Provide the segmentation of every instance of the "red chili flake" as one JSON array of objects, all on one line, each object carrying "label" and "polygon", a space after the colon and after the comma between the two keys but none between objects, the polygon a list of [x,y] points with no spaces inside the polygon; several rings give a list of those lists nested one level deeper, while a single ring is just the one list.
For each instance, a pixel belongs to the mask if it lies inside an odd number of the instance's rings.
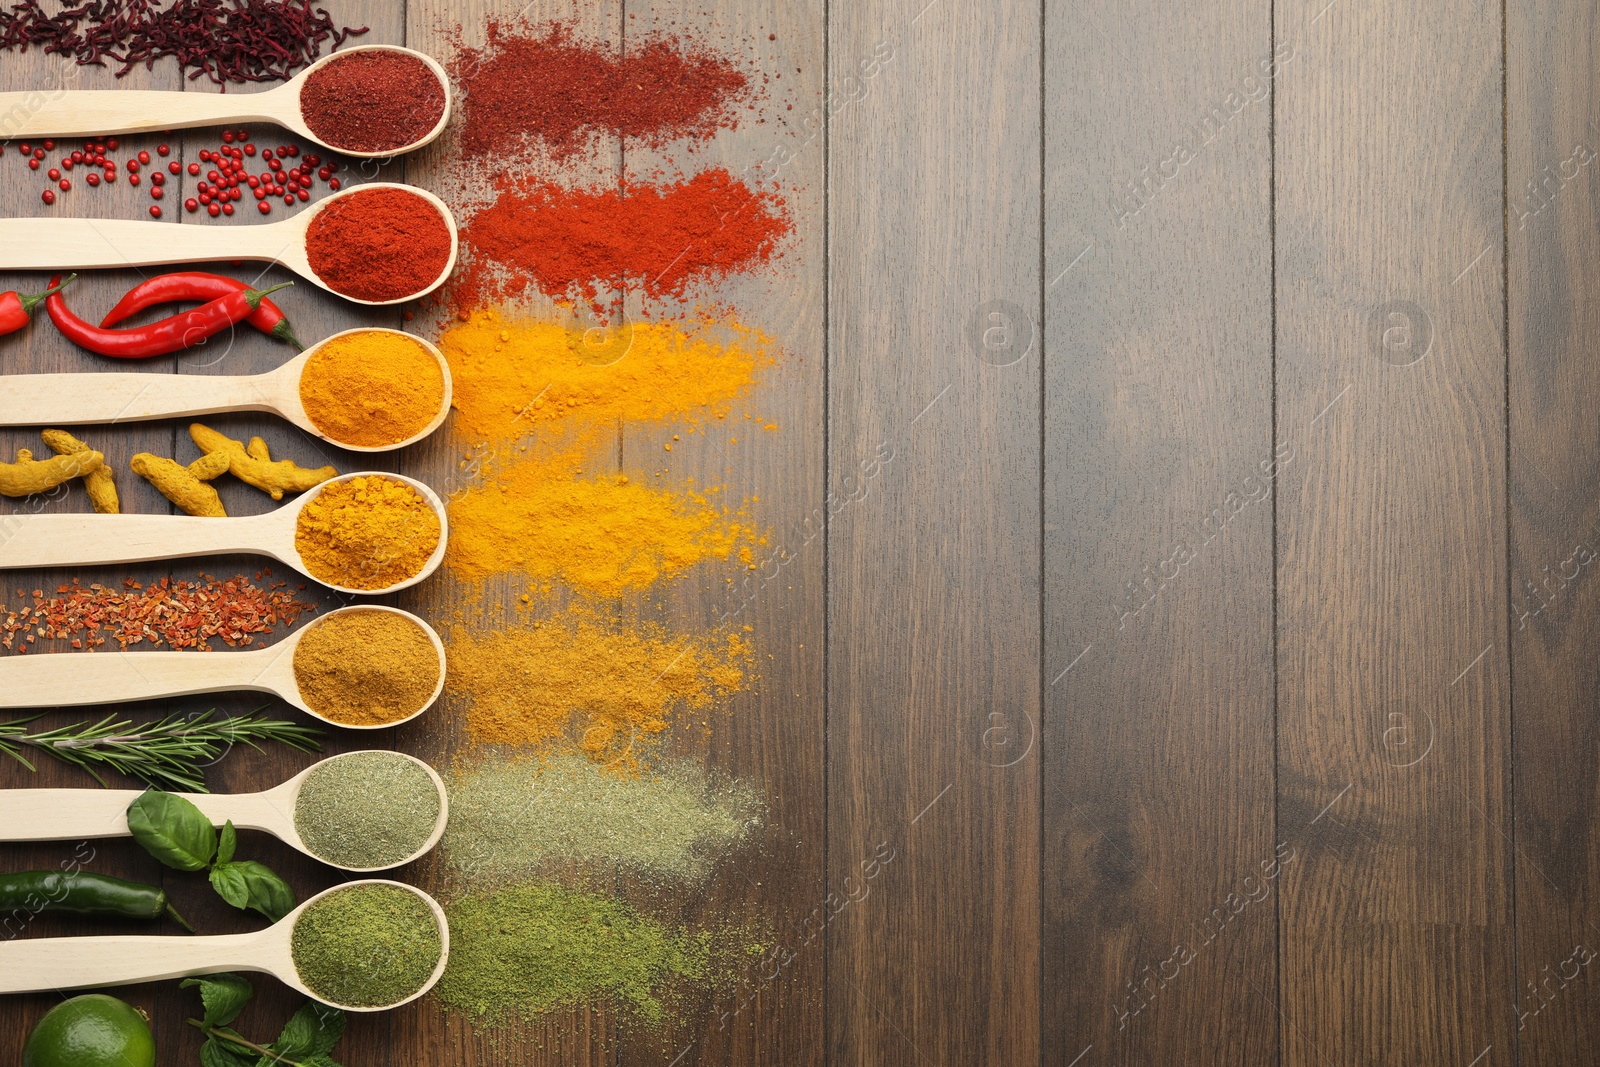
[{"label": "red chili flake", "polygon": [[255,636],[273,632],[277,625],[292,626],[303,613],[316,610],[314,605],[296,600],[292,594],[277,591],[284,583],[259,587],[240,577],[223,583],[204,575],[196,582],[165,579],[144,589],[130,577],[123,582],[124,591],[114,591],[96,583],[86,588],[75,583],[58,587],[57,594],[46,600],[41,590],[33,590],[33,605],[10,611],[0,605],[0,647],[21,652],[39,639],[70,641],[72,648],[99,647],[114,639],[121,648],[146,643],[155,646],[208,649],[213,638],[235,647],[252,645]]}]

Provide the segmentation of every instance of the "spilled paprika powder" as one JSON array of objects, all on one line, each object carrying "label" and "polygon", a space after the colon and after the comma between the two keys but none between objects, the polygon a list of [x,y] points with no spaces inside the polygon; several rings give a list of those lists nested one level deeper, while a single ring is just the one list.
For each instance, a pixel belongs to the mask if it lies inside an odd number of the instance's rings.
[{"label": "spilled paprika powder", "polygon": [[648,299],[681,301],[692,286],[757,269],[771,261],[793,226],[784,197],[773,191],[757,191],[719,165],[675,184],[662,186],[625,182],[619,186],[575,191],[543,180],[502,178],[496,201],[474,216],[462,232],[472,263],[456,295],[458,309],[465,311],[522,290],[529,280],[550,297],[587,300],[600,313],[599,291],[639,286]]},{"label": "spilled paprika powder", "polygon": [[736,129],[741,105],[750,94],[750,80],[730,58],[691,38],[660,35],[629,43],[624,55],[607,43],[582,39],[567,25],[490,20],[484,47],[461,49],[449,68],[463,90],[460,148],[467,158],[500,157],[524,141],[539,141],[560,159],[585,148],[598,134],[609,133],[655,145],[682,138],[706,140],[720,128]]}]

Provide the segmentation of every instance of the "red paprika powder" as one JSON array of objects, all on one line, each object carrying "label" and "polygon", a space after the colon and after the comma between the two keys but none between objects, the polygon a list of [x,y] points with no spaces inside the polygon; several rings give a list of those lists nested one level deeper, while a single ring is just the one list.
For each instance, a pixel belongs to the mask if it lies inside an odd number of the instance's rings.
[{"label": "red paprika powder", "polygon": [[333,58],[308,76],[300,91],[300,112],[310,130],[324,142],[346,151],[379,153],[399,150],[416,143],[437,125],[445,110],[446,91],[433,69],[414,55],[391,49],[364,49]]},{"label": "red paprika powder", "polygon": [[460,148],[468,158],[502,154],[529,138],[541,141],[560,158],[584,148],[595,135],[607,132],[657,145],[681,138],[708,139],[718,128],[735,128],[751,82],[732,60],[693,40],[667,35],[629,41],[624,55],[607,45],[583,40],[561,23],[535,26],[519,21],[491,21],[485,46],[461,50],[449,69],[463,91]]},{"label": "red paprika powder", "polygon": [[588,190],[569,190],[548,182],[501,180],[502,193],[489,207],[475,215],[462,232],[472,264],[455,298],[462,309],[521,290],[527,279],[551,297],[588,300],[598,313],[600,289],[620,290],[635,285],[650,299],[682,299],[691,286],[758,268],[772,259],[792,225],[784,199],[776,193],[756,191],[719,166],[671,186],[632,184]]},{"label": "red paprika powder", "polygon": [[451,231],[432,202],[404,189],[382,188],[356,191],[332,200],[314,218],[307,229],[306,250],[311,269],[326,285],[343,295],[369,301],[394,301],[416,295],[436,281],[448,265],[451,252]]}]

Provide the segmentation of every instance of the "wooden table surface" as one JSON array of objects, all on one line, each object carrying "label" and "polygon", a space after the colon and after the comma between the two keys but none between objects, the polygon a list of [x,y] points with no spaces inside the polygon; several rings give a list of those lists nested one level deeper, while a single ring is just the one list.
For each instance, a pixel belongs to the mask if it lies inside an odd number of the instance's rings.
[{"label": "wooden table surface", "polygon": [[[1475,0],[1208,0],[1194,5],[932,0],[336,2],[336,19],[438,54],[459,22],[475,42],[490,10],[566,20],[618,46],[664,25],[715,33],[780,83],[793,110],[717,138],[697,160],[778,166],[797,228],[777,276],[735,287],[728,298],[786,352],[762,399],[783,430],[729,456],[693,437],[670,466],[760,498],[772,554],[751,582],[684,582],[664,595],[674,621],[703,626],[738,603],[762,652],[761,681],[712,733],[675,742],[708,765],[757,782],[769,805],[767,829],[702,892],[653,904],[688,918],[760,917],[776,931],[777,961],[686,1010],[668,1039],[626,1028],[603,1004],[499,1035],[477,1034],[428,1001],[353,1021],[339,1054],[345,1064],[815,1064],[1560,1065],[1599,1062],[1600,821],[1596,821],[1600,507],[1600,382],[1587,364],[1600,318],[1599,18],[1591,0],[1490,4]],[[122,841],[94,842],[90,869],[164,883],[214,931],[256,926]],[[191,993],[164,982],[125,993],[153,1014],[164,1065],[197,1063]],[[2,344],[5,373],[121,369],[74,349],[46,324]],[[286,350],[242,335],[159,364],[169,374],[246,373],[276,367]],[[284,298],[302,338],[401,319],[300,288]],[[275,749],[232,752],[211,771],[217,789],[258,789],[311,760]],[[269,418],[216,419],[309,465],[367,466]],[[191,454],[181,423],[84,429],[107,454]],[[462,745],[459,709],[447,704],[382,741],[442,762]],[[444,435],[377,464],[455,489],[459,446]],[[307,895],[335,874],[255,834],[245,843]],[[0,87],[56,84],[71,68],[36,53],[0,55]],[[50,994],[0,1004],[0,1062],[11,1063]],[[124,575],[123,569],[0,573],[0,604],[17,591]],[[141,217],[149,198],[125,184],[68,201],[102,217]],[[17,160],[0,156],[6,213],[48,215]],[[653,155],[619,145],[596,154],[588,180],[649,173]],[[440,188],[444,163],[428,151],[364,173]],[[461,606],[450,582],[434,580],[394,601],[437,619]],[[131,269],[83,279],[73,303],[98,310],[139,276]],[[80,772],[4,763],[0,786],[85,784]],[[246,1029],[275,1028],[294,1000],[265,979]],[[137,569],[140,576],[255,573],[242,558]],[[0,847],[0,869],[56,865],[60,845]],[[207,92],[165,63],[115,84]],[[55,500],[4,501],[0,512],[85,510],[79,489]],[[127,511],[166,511],[153,489],[122,474]],[[23,936],[107,931],[108,925],[45,917]],[[661,450],[658,434],[625,430],[618,463]],[[265,510],[261,494],[236,483],[222,489],[233,514]],[[217,131],[173,136],[187,162]],[[260,705],[233,698],[174,703],[176,710]],[[109,72],[82,68],[76,86],[112,86]],[[6,275],[0,285],[38,291],[42,277]],[[38,436],[0,431],[6,456]],[[403,875],[428,885],[439,873],[425,860]],[[893,856],[863,887],[862,862]]]}]

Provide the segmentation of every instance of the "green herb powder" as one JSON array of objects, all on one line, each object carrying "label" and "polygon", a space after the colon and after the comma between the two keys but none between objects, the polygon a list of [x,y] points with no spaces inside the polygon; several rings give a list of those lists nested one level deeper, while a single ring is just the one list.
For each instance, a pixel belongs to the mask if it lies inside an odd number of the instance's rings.
[{"label": "green herb powder", "polygon": [[294,824],[307,849],[325,861],[350,868],[371,869],[393,866],[418,852],[436,828],[441,806],[437,785],[425,769],[412,760],[393,752],[360,752],[331,759],[319,765],[304,780],[295,805]]},{"label": "green herb powder", "polygon": [[451,870],[469,877],[519,877],[576,862],[624,869],[679,883],[703,880],[720,858],[746,841],[760,824],[760,799],[753,789],[739,782],[716,782],[692,765],[675,765],[641,776],[614,773],[579,755],[557,755],[544,760],[490,761],[454,775],[449,781],[451,816],[441,849]]},{"label": "green herb powder", "polygon": [[635,912],[623,902],[540,882],[460,898],[445,907],[452,933],[452,954],[436,991],[443,1004],[489,1024],[530,1017],[604,996],[652,1024],[664,1018],[663,997],[676,981],[704,982],[712,947],[709,935],[676,932]]},{"label": "green herb powder", "polygon": [[306,909],[295,922],[291,938],[292,958],[301,981],[316,997],[336,1006],[381,1007],[398,1003],[422,989],[438,963],[442,950],[440,931],[430,907],[415,893],[393,885],[357,885],[328,894]]}]

